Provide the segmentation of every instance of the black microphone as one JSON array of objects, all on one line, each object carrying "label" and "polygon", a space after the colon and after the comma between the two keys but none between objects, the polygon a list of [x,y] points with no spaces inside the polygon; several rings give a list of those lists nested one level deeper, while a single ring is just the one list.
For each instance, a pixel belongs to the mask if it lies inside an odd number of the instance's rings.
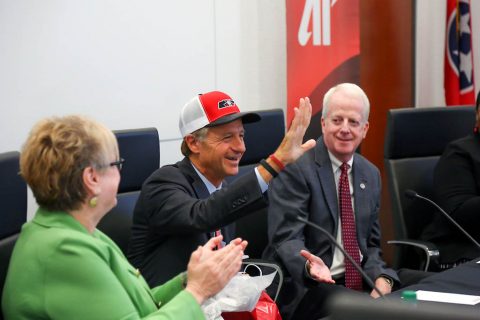
[{"label": "black microphone", "polygon": [[304,223],[320,231],[327,236],[330,241],[337,247],[350,262],[361,275],[362,277],[367,283],[370,286],[379,294],[379,296],[386,300],[386,298],[378,288],[377,288],[372,280],[362,269],[348,253],[344,249],[328,231],[316,224],[311,222],[308,220],[298,216],[292,212],[287,212],[285,215],[286,219],[290,221],[299,221]]},{"label": "black microphone", "polygon": [[412,190],[406,190],[404,194],[407,198],[411,199],[416,198],[426,201],[431,204],[435,207],[453,224],[468,238],[479,248],[480,248],[480,244],[465,230],[444,210],[437,204],[433,201],[425,197],[420,195],[416,192]]}]

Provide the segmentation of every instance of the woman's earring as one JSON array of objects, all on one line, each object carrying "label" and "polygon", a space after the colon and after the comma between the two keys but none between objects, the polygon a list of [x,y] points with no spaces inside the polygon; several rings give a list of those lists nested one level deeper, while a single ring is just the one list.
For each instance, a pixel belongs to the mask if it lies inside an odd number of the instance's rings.
[{"label": "woman's earring", "polygon": [[89,201],[89,205],[91,208],[95,208],[97,205],[98,201],[98,197],[96,196],[92,197]]}]

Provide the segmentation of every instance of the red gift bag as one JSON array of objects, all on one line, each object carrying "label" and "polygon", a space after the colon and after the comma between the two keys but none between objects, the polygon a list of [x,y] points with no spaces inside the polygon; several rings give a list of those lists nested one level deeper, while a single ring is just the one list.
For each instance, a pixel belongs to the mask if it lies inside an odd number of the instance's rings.
[{"label": "red gift bag", "polygon": [[265,291],[262,291],[259,299],[254,309],[250,312],[226,312],[222,313],[222,317],[226,320],[282,320],[278,307],[275,303]]}]

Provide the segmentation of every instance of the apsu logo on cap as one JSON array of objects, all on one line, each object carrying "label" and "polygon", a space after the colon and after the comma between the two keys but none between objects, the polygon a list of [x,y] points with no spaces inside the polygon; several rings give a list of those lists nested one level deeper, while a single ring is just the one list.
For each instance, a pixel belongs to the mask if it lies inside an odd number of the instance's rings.
[{"label": "apsu logo on cap", "polygon": [[235,102],[231,99],[225,99],[218,102],[218,109],[222,109],[224,108],[236,106]]}]

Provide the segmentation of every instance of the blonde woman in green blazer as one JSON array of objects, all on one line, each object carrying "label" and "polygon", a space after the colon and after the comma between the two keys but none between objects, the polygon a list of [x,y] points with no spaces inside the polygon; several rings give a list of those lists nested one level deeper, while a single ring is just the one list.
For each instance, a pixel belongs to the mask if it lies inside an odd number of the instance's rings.
[{"label": "blonde woman in green blazer", "polygon": [[2,308],[6,319],[156,319],[204,319],[200,305],[205,299],[220,291],[239,269],[246,242],[237,239],[221,250],[213,250],[220,241],[222,237],[213,238],[204,246],[192,253],[187,272],[179,275],[161,286],[150,289],[139,272],[130,265],[120,250],[110,238],[95,228],[99,221],[116,203],[116,194],[120,178],[120,171],[123,161],[119,156],[116,140],[112,132],[97,122],[81,116],[69,116],[61,118],[52,118],[41,121],[32,130],[22,151],[20,162],[21,174],[30,186],[40,207],[33,220],[25,224],[13,252],[3,293]]}]

